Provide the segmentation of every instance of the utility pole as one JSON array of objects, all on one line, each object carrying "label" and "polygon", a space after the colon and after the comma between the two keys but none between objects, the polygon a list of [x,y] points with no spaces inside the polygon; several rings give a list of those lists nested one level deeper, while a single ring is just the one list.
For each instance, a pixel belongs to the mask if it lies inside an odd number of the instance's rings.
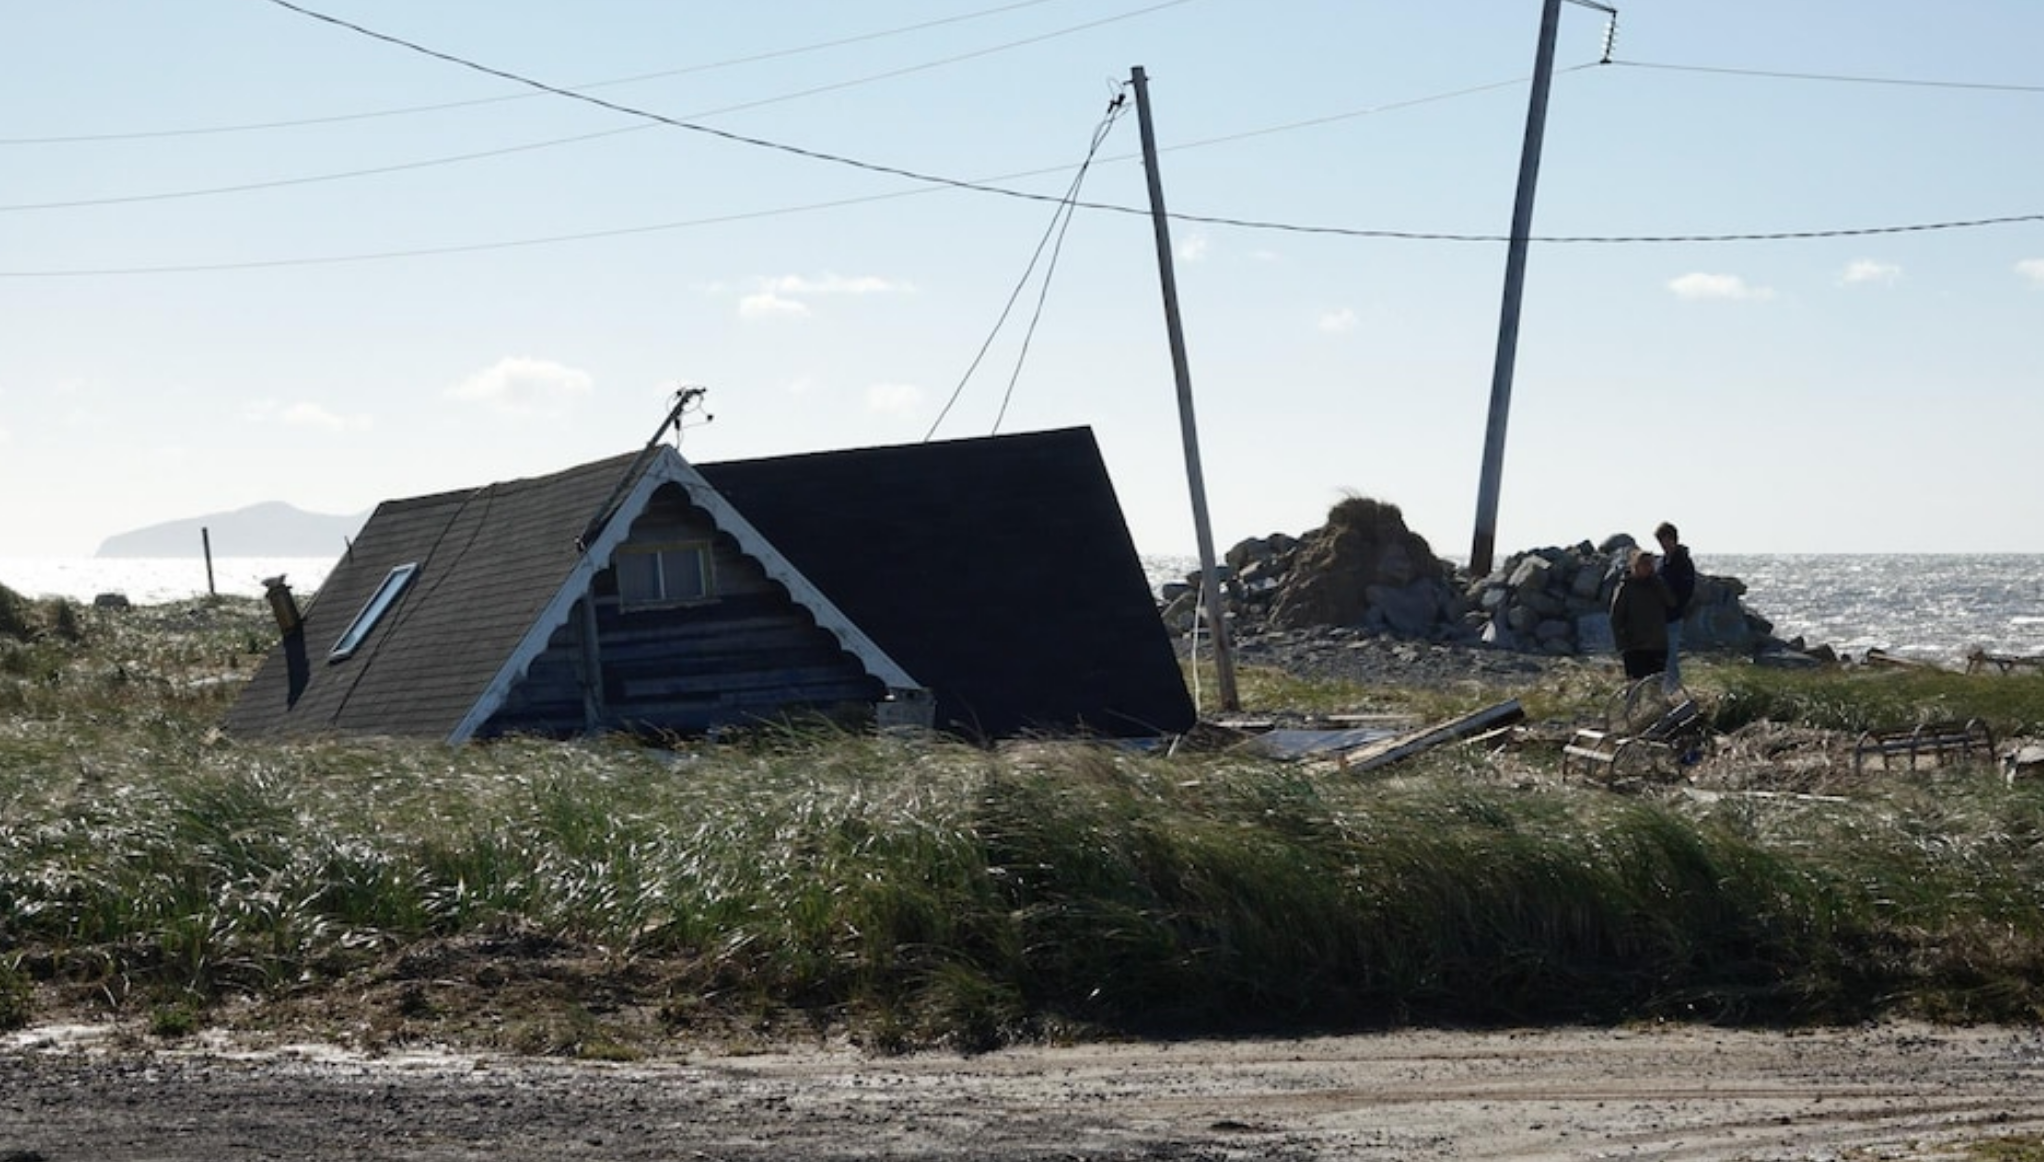
[{"label": "utility pole", "polygon": [[1490,573],[1494,553],[1505,438],[1512,385],[1526,260],[1559,20],[1562,0],[1544,0],[1510,240],[1469,570],[1477,577]]},{"label": "utility pole", "polygon": [[1199,452],[1190,377],[1178,304],[1171,241],[1158,165],[1145,73],[1141,66],[1133,67],[1131,79],[1136,98],[1142,147],[1157,250],[1165,317],[1175,376],[1184,450],[1201,563],[1202,601],[1207,615],[1215,656],[1221,707],[1230,712],[1240,709],[1224,605],[1221,600]]}]

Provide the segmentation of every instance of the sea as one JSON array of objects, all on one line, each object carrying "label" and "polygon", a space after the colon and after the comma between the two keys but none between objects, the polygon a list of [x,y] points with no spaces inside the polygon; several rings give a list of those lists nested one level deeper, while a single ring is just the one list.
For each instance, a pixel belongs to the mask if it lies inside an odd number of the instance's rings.
[{"label": "sea", "polygon": [[[1698,570],[1712,576],[1739,578],[1746,586],[1745,608],[1772,623],[1776,636],[1861,657],[1869,650],[1956,667],[1975,649],[2002,656],[2044,657],[2044,555],[1929,554],[1697,555]],[[88,603],[100,594],[120,593],[136,604],[161,604],[207,595],[261,596],[266,578],[283,574],[301,598],[317,589],[334,563],[330,558],[215,558],[209,570],[204,558],[0,558],[0,584],[28,596],[61,596]],[[1197,560],[1189,556],[1147,556],[1143,562],[1153,588],[1197,570]]]}]

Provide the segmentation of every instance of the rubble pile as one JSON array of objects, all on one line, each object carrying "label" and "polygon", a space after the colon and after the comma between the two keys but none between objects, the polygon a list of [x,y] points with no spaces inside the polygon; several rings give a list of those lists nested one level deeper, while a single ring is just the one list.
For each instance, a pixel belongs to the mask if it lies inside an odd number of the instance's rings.
[{"label": "rubble pile", "polygon": [[[1473,645],[1558,657],[1612,652],[1609,606],[1635,540],[1625,533],[1569,546],[1533,549],[1512,555],[1486,576],[1474,577],[1452,562],[1436,557],[1424,538],[1407,529],[1397,506],[1353,496],[1334,506],[1325,525],[1296,537],[1281,533],[1246,539],[1230,549],[1217,567],[1221,599],[1235,637],[1333,627],[1407,639]],[[1737,579],[1699,572],[1696,592],[1685,614],[1684,649],[1742,653],[1781,665],[1820,664],[1830,652],[1775,639],[1771,623],[1744,607],[1745,584]],[[1160,613],[1173,635],[1192,634],[1201,618],[1200,575],[1196,572],[1160,590]]]}]

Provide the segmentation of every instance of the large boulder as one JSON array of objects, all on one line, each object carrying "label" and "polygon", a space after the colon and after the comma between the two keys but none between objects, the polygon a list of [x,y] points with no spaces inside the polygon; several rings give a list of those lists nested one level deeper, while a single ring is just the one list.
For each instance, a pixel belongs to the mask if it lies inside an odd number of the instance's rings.
[{"label": "large boulder", "polygon": [[1326,524],[1302,537],[1269,605],[1268,621],[1279,628],[1378,624],[1411,635],[1424,635],[1439,626],[1456,597],[1426,539],[1406,528],[1401,511],[1394,505],[1363,497],[1350,497],[1332,507]]}]

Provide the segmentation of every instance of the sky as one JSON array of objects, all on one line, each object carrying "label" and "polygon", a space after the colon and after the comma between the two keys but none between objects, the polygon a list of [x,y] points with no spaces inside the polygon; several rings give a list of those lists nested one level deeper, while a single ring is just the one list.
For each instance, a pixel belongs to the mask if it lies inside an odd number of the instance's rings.
[{"label": "sky", "polygon": [[[1441,557],[1470,554],[1542,0],[670,0],[294,0],[329,21],[271,0],[0,0],[0,557],[87,555],[112,534],[279,499],[315,513],[362,514],[382,501],[543,474],[643,446],[683,385],[708,389],[679,444],[698,463],[1086,425],[1095,432],[1139,551],[1194,554],[1194,509],[1130,75],[1147,74],[1206,502],[1215,543],[1310,530],[1349,495],[1394,503]],[[1621,3],[1608,64],[1604,11],[1562,4],[1508,411],[1495,538],[1498,555],[1677,523],[1702,561],[1713,553],[2044,552],[2044,490],[2035,482],[2044,390],[2044,5],[2032,0],[1637,0]]]}]

